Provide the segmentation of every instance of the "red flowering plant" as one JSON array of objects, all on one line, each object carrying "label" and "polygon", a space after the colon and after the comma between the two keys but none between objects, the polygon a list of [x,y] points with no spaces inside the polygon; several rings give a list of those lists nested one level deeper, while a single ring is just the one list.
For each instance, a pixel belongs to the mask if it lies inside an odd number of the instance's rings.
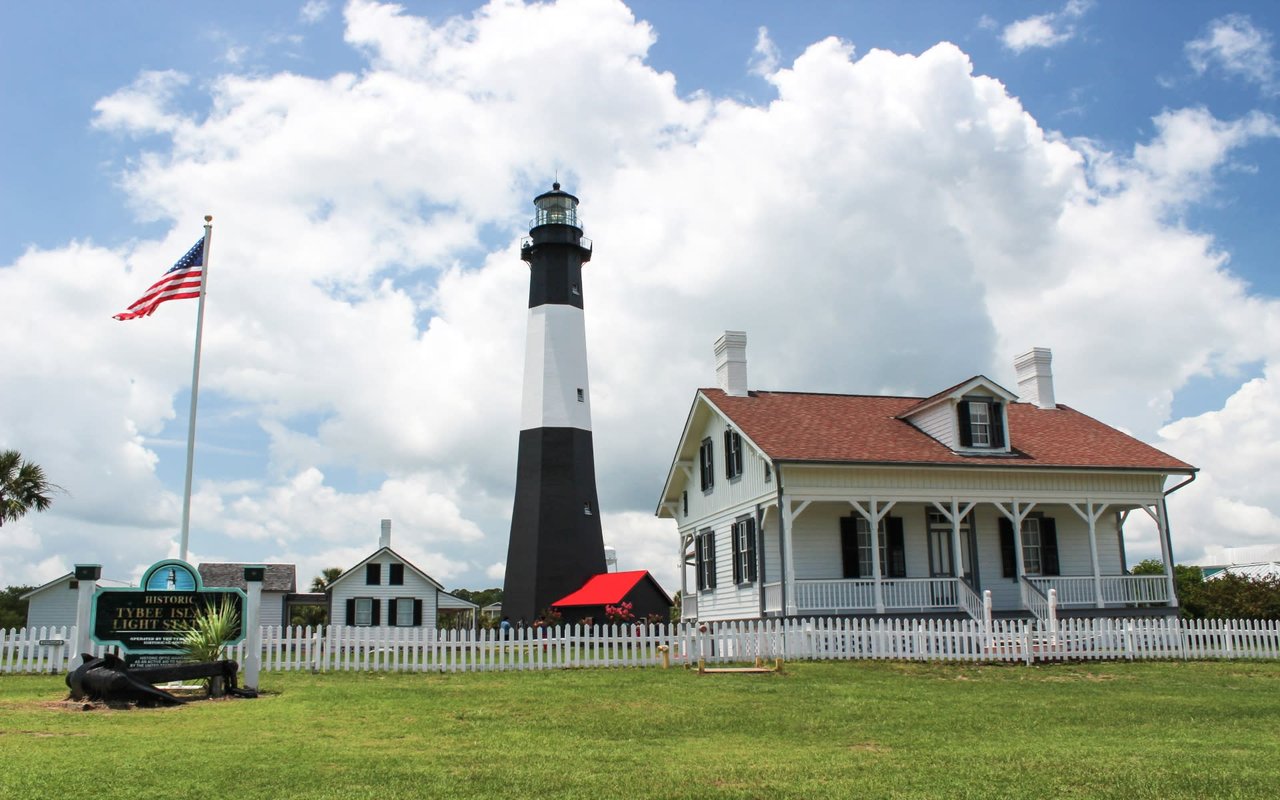
[{"label": "red flowering plant", "polygon": [[632,622],[635,618],[632,605],[630,602],[623,601],[617,605],[605,605],[605,614],[608,621],[614,624],[622,624]]}]

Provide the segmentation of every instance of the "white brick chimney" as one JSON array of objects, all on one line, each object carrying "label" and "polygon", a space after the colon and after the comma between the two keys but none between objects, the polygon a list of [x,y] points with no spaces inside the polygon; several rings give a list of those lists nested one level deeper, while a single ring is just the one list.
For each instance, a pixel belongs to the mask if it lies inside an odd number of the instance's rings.
[{"label": "white brick chimney", "polygon": [[1032,403],[1043,409],[1056,409],[1053,381],[1051,369],[1052,356],[1050,348],[1034,347],[1029,351],[1015,357],[1014,362],[1017,378],[1018,393],[1021,400]]},{"label": "white brick chimney", "polygon": [[726,331],[715,343],[716,370],[718,385],[729,396],[746,396],[748,392],[746,354],[747,335],[743,331]]},{"label": "white brick chimney", "polygon": [[381,532],[379,542],[379,548],[389,548],[391,539],[391,519],[381,519]]}]

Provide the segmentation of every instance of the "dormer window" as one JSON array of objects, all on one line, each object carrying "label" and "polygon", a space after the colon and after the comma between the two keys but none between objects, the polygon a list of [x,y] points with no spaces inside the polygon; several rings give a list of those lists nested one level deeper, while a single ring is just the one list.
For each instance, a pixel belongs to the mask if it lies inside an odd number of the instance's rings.
[{"label": "dormer window", "polygon": [[1001,403],[993,399],[963,399],[957,404],[959,434],[961,446],[966,448],[1001,449],[1005,447],[1004,423]]}]

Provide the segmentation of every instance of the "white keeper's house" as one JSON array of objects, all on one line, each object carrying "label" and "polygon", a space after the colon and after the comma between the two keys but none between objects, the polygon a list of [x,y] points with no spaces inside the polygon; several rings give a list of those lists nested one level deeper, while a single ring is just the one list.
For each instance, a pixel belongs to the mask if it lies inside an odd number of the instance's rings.
[{"label": "white keeper's house", "polygon": [[476,604],[446,592],[441,584],[390,548],[391,520],[385,518],[381,523],[381,532],[378,549],[332,581],[327,588],[329,619],[332,625],[362,627],[380,627],[384,626],[436,628],[438,614],[463,616],[469,624],[475,625],[479,608]]},{"label": "white keeper's house", "polygon": [[[1054,400],[1050,350],[1038,347],[1016,358],[1018,395],[979,374],[926,398],[749,391],[746,376],[746,335],[727,331],[715,345],[718,387],[697,390],[656,511],[679,524],[683,619],[706,621],[816,615],[983,616],[983,594],[989,590],[995,616],[1047,616],[1051,589],[1059,616],[1176,614],[1166,496],[1194,479],[1196,468]],[[1154,520],[1167,573],[1162,576],[1127,575],[1124,523],[1135,513]]]}]

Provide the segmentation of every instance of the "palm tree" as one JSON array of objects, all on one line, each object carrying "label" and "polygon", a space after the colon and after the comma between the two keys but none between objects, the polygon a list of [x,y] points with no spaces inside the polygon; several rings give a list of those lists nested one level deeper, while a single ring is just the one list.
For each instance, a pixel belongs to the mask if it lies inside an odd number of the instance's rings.
[{"label": "palm tree", "polygon": [[49,495],[56,491],[63,491],[61,487],[48,481],[42,468],[33,462],[25,461],[18,450],[0,450],[0,527],[7,521],[16,521],[32,510],[44,511],[53,503]]},{"label": "palm tree", "polygon": [[344,571],[340,568],[335,567],[323,569],[321,574],[312,579],[311,590],[314,593],[326,592],[328,588]]}]

